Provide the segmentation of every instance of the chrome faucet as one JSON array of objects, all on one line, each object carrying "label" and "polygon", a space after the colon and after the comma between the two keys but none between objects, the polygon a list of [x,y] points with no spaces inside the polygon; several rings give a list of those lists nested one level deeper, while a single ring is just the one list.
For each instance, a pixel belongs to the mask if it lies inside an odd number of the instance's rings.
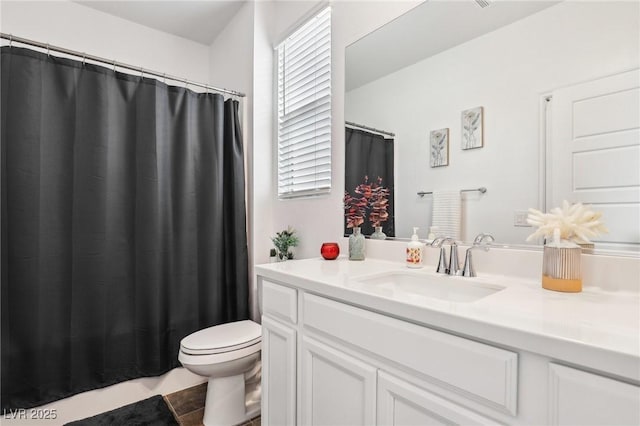
[{"label": "chrome faucet", "polygon": [[[454,238],[441,236],[436,238],[432,241],[431,246],[436,248],[440,248],[440,253],[439,260],[436,272],[451,275],[461,275],[458,258],[457,245]],[[445,248],[442,245],[450,242],[450,254],[449,263],[447,264]]]},{"label": "chrome faucet", "polygon": [[465,260],[462,272],[462,275],[468,277],[475,277],[476,275],[472,262],[472,250],[478,248],[482,248],[486,251],[488,251],[491,245],[491,243],[495,241],[495,238],[489,234],[482,233],[478,234],[474,240],[473,245],[466,250]]}]

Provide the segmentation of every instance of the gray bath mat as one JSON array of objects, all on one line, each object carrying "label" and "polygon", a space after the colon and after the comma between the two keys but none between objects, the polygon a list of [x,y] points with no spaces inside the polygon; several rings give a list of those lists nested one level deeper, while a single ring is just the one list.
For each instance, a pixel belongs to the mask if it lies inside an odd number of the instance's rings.
[{"label": "gray bath mat", "polygon": [[179,426],[172,413],[163,399],[159,394],[150,398],[84,419],[68,423],[64,426],[151,426]]}]

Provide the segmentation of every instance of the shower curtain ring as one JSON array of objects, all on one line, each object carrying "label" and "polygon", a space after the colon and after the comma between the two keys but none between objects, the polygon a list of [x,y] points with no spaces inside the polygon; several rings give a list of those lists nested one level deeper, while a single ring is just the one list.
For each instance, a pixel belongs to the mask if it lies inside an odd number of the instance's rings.
[{"label": "shower curtain ring", "polygon": [[50,56],[50,46],[48,42],[46,46],[47,50],[47,56]]},{"label": "shower curtain ring", "polygon": [[144,74],[144,70],[143,67],[140,67],[140,77],[142,78]]},{"label": "shower curtain ring", "polygon": [[82,66],[84,67],[86,64],[86,53],[83,53]]},{"label": "shower curtain ring", "polygon": [[9,46],[10,48],[12,47],[13,37],[11,33],[9,36]]}]

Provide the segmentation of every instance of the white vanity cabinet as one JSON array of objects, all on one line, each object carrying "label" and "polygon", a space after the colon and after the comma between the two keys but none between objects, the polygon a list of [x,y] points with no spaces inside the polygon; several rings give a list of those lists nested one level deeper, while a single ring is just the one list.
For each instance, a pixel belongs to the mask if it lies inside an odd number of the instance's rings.
[{"label": "white vanity cabinet", "polygon": [[629,383],[599,374],[590,367],[574,366],[571,357],[563,359],[520,349],[518,344],[497,344],[486,338],[473,338],[471,333],[444,331],[425,322],[388,314],[381,307],[369,308],[366,300],[343,301],[339,294],[326,297],[321,289],[305,287],[299,276],[290,280],[283,274],[275,277],[258,276],[258,284],[262,292],[263,358],[262,421],[266,426],[297,425],[472,425],[508,424],[519,425],[585,425],[589,424],[618,425],[640,425],[640,388],[633,377]]},{"label": "white vanity cabinet", "polygon": [[[492,424],[496,421],[472,411],[458,403],[473,400],[471,405],[484,407],[487,412],[516,413],[517,353],[427,328],[303,291],[269,279],[259,278],[262,296],[263,347],[262,351],[263,373],[262,422],[266,425],[325,425],[462,424]],[[408,373],[414,380],[399,377]]]}]

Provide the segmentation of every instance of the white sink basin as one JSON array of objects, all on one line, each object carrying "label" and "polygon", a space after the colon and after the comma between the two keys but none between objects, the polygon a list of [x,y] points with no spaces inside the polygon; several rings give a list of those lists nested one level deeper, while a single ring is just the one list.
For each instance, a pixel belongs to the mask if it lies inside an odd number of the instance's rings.
[{"label": "white sink basin", "polygon": [[491,284],[480,283],[468,278],[445,276],[447,275],[437,276],[421,273],[415,273],[408,271],[398,271],[367,277],[357,278],[351,282],[350,287],[366,292],[391,298],[414,301],[418,298],[436,299],[445,301],[463,303],[473,302],[493,294],[505,288],[500,286]]}]

